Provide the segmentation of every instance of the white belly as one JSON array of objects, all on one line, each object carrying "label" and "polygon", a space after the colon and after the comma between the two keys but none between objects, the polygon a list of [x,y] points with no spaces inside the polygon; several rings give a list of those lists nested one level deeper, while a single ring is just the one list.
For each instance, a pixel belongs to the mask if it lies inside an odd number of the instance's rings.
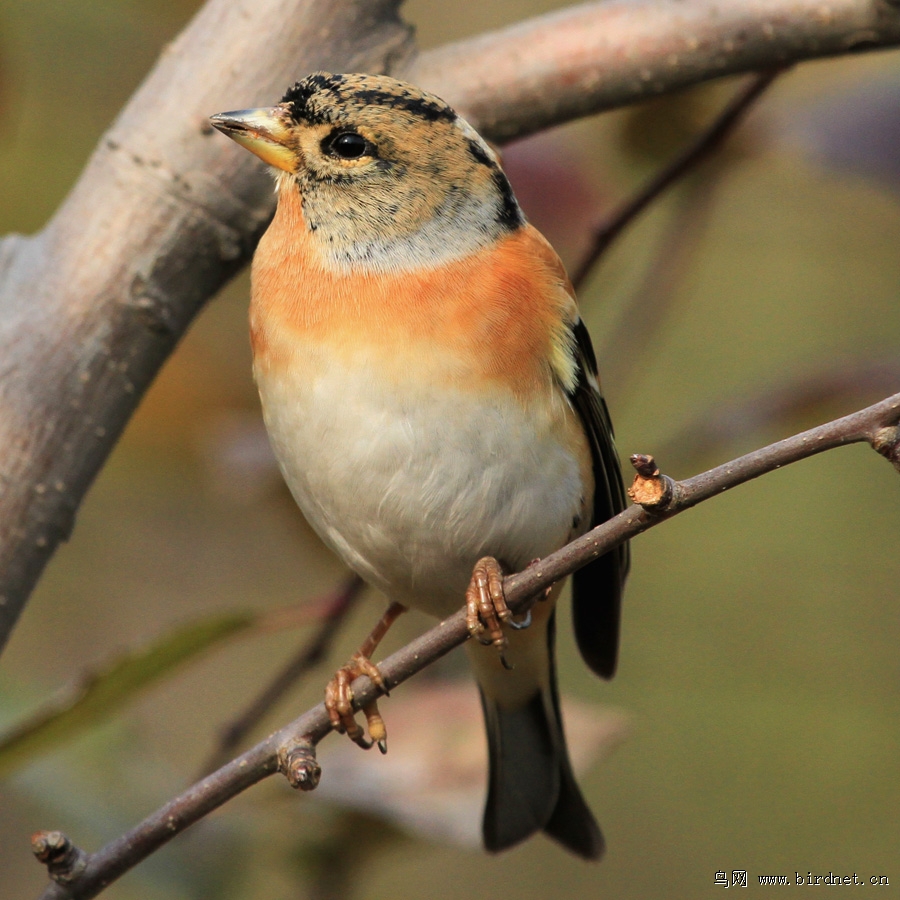
[{"label": "white belly", "polygon": [[301,376],[257,372],[267,429],[287,484],[314,530],[353,569],[393,599],[443,618],[461,606],[475,560],[489,554],[514,571],[565,544],[583,504],[583,487],[577,459],[560,444],[565,402],[561,395],[543,415],[526,409],[510,394],[501,395],[498,403],[489,403],[477,393],[446,387],[435,390],[422,386],[403,393],[374,379],[366,368],[350,371],[320,358]]}]

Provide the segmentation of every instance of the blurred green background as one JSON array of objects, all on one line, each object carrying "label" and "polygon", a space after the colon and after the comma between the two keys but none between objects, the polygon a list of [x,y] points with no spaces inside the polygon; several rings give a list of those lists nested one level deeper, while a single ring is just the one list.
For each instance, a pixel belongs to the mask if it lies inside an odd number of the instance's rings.
[{"label": "blurred green background", "polygon": [[[601,866],[583,865],[540,837],[499,858],[394,830],[375,815],[339,813],[273,779],[242,796],[107,891],[115,900],[302,898],[334,835],[368,847],[365,870],[353,871],[350,897],[682,898],[716,896],[715,872],[747,869],[752,884],[758,875],[808,873],[890,877],[892,897],[900,884],[900,509],[898,473],[868,448],[856,445],[787,468],[712,501],[634,541],[619,674],[610,685],[593,680],[576,657],[564,612],[560,664],[564,692],[626,713],[629,736],[607,759],[581,778],[608,839],[609,853]],[[884,53],[805,65],[777,82],[715,163],[702,169],[626,234],[581,294],[623,453],[654,452],[665,472],[679,478],[898,390],[900,382],[900,54]],[[218,610],[274,609],[322,595],[343,577],[272,477],[260,444],[246,333],[247,278],[242,276],[208,306],[158,379],[86,501],[71,542],[56,554],[0,663],[0,733],[79,677],[177,627]],[[29,853],[28,836],[38,828],[60,828],[90,851],[116,836],[193,780],[219,732],[299,645],[305,632],[271,629],[233,641],[141,695],[112,721],[36,760],[0,787],[0,896],[35,897],[46,877]],[[0,232],[37,230],[61,202],[101,133],[197,4],[175,0],[0,0]],[[735,81],[569,126],[506,151],[512,179],[533,219],[574,264],[590,223],[662,163],[727,97]],[[539,1],[466,5],[410,0],[405,9],[425,48],[562,5]],[[271,730],[319,699],[327,675],[357,645],[379,607],[371,601],[354,611],[333,654],[264,723]],[[625,316],[636,295],[660,303],[650,322]],[[428,622],[410,615],[388,642],[392,650]],[[418,689],[409,684],[382,705],[391,728],[391,707]],[[375,779],[382,759],[358,754],[358,766]],[[439,729],[440,716],[428,712],[419,727]]]}]

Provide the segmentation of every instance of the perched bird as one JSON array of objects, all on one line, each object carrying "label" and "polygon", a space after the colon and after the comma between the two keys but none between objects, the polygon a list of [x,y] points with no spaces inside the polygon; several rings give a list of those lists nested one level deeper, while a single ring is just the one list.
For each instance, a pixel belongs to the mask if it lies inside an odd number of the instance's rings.
[{"label": "perched bird", "polygon": [[[578,855],[596,859],[603,851],[603,838],[574,780],[563,733],[554,662],[554,591],[522,622],[513,622],[502,595],[502,573],[521,570],[624,508],[624,495],[608,412],[599,391],[594,355],[565,270],[548,242],[526,221],[493,149],[439,97],[383,75],[315,73],[294,84],[275,107],[223,113],[210,117],[213,125],[276,169],[278,209],[253,258],[250,321],[254,368],[269,436],[288,486],[314,530],[350,567],[394,602],[369,639],[325,691],[334,727],[370,747],[353,716],[350,681],[361,672],[380,678],[369,657],[394,617],[408,606],[445,618],[466,602],[472,639],[466,644],[483,699],[491,771],[482,832],[487,849],[499,852],[542,830]],[[609,679],[616,667],[621,594],[629,560],[622,547],[583,568],[573,578],[575,631],[582,655],[593,671]],[[383,723],[374,706],[366,709],[370,735],[385,750]]]}]

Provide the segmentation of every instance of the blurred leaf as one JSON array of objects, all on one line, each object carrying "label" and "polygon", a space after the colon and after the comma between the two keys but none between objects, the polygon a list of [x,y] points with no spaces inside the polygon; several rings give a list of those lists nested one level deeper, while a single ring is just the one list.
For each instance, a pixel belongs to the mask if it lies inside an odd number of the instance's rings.
[{"label": "blurred leaf", "polygon": [[22,723],[0,740],[0,778],[33,761],[36,755],[55,749],[59,744],[102,722],[137,695],[139,691],[171,673],[181,665],[228,638],[257,624],[265,616],[257,611],[214,616],[182,627],[165,635],[146,648],[126,654],[113,662],[104,671],[87,674],[67,696],[49,705]]}]

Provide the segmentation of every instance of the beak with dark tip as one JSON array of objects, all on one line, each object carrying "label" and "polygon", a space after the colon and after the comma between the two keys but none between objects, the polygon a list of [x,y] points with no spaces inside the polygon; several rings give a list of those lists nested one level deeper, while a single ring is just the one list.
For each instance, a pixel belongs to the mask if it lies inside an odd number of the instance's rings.
[{"label": "beak with dark tip", "polygon": [[211,116],[209,121],[217,129],[270,165],[288,172],[295,172],[299,161],[298,153],[290,147],[291,130],[288,123],[286,110],[280,107],[273,107],[224,112]]}]

